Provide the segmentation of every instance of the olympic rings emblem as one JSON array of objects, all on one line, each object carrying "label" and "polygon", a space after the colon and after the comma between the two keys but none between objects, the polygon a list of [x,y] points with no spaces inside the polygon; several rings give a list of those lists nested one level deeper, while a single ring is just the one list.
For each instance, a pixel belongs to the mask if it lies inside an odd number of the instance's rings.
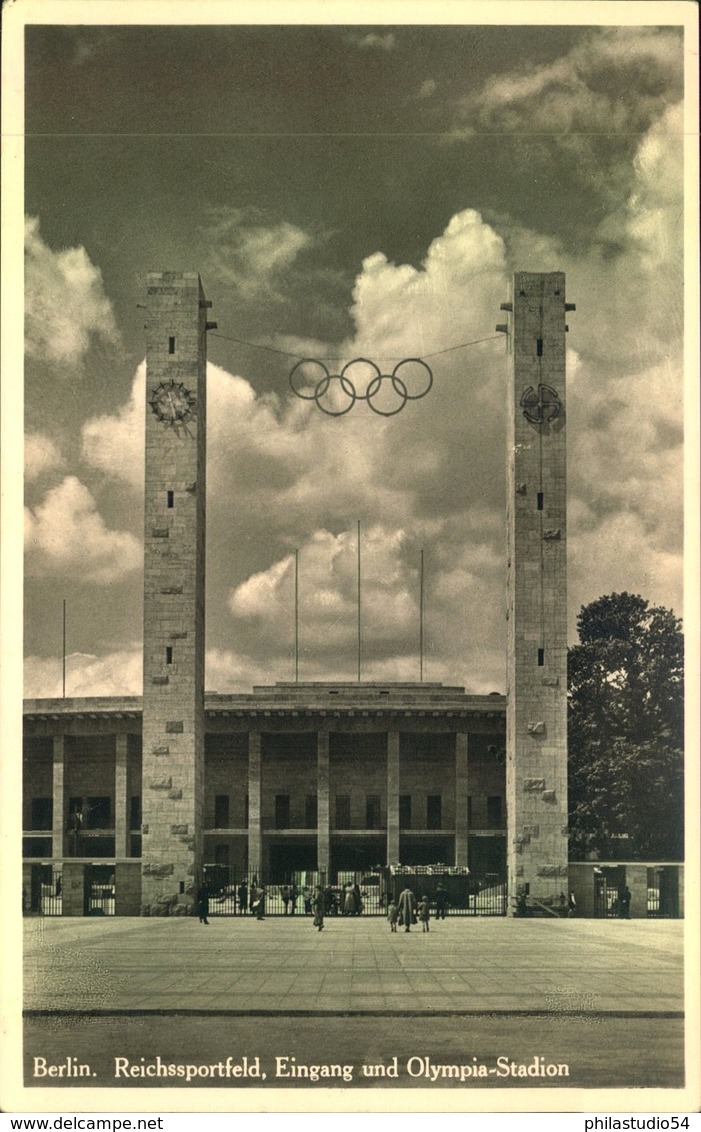
[{"label": "olympic rings emblem", "polygon": [[[322,361],[310,358],[303,358],[293,367],[289,375],[290,386],[295,395],[304,400],[313,401],[322,412],[333,417],[340,417],[349,412],[357,401],[366,401],[371,410],[380,416],[391,417],[400,412],[408,402],[425,397],[433,386],[433,374],[431,368],[421,358],[408,358],[401,361],[395,366],[391,374],[383,373],[375,363],[366,358],[356,358],[346,364],[339,374],[332,374]],[[419,366],[425,373],[425,387],[418,392],[409,393],[408,378],[404,379],[398,375],[401,368],[410,365]],[[294,384],[294,375],[302,366],[319,368],[321,375],[315,384],[307,380],[307,387],[313,386],[313,392],[304,392]],[[361,394],[349,374],[353,367],[370,367],[375,376],[365,377],[365,391]],[[398,404],[394,404],[394,394],[399,400]],[[390,383],[383,392],[383,383]],[[388,393],[390,397],[388,408],[386,401]],[[356,379],[359,383],[364,379],[360,377]],[[338,408],[339,398],[342,404]],[[378,403],[381,396],[382,404]]]}]

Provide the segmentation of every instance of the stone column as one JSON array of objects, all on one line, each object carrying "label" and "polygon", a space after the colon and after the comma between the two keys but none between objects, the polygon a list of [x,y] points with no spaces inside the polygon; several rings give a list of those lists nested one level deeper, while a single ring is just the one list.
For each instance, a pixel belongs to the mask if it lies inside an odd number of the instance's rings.
[{"label": "stone column", "polygon": [[399,732],[393,731],[387,734],[387,864],[395,864],[399,862],[399,774],[400,770],[399,749]]},{"label": "stone column", "polygon": [[142,759],[142,842],[143,912],[155,915],[194,911],[203,858],[205,581],[206,474],[206,338],[208,305],[196,272],[148,272],[146,289],[145,478]]},{"label": "stone column", "polygon": [[128,836],[129,838],[127,803],[127,733],[116,734],[115,769],[115,816],[114,820],[115,834],[115,858],[129,857]]},{"label": "stone column", "polygon": [[565,275],[558,272],[544,274],[521,272],[514,275],[512,301],[503,305],[510,313],[507,329],[512,371],[508,421],[507,570],[507,708],[506,747],[507,859],[510,896],[523,889],[542,902],[558,901],[568,878],[567,703],[566,376],[566,313],[573,305],[565,302]]},{"label": "stone column", "polygon": [[248,866],[249,870],[256,873],[261,881],[262,859],[261,802],[261,736],[259,730],[251,730],[249,735],[248,796]]},{"label": "stone column", "polygon": [[64,857],[64,832],[65,828],[64,809],[64,735],[53,735],[53,761],[52,782],[53,804],[52,835],[52,857],[57,860]]},{"label": "stone column", "polygon": [[647,865],[643,864],[636,865],[626,865],[626,882],[631,892],[630,918],[647,918]]},{"label": "stone column", "polygon": [[319,730],[317,734],[317,868],[328,878],[330,863],[330,791],[329,768],[329,730]]},{"label": "stone column", "polygon": [[468,835],[467,812],[468,782],[468,736],[466,732],[457,732],[455,738],[455,866],[468,866]]}]

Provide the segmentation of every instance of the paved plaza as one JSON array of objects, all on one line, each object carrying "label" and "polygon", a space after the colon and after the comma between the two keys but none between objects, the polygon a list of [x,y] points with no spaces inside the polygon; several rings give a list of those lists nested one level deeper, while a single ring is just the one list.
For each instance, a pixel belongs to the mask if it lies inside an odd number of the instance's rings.
[{"label": "paved plaza", "polygon": [[247,917],[211,918],[208,928],[191,918],[31,919],[25,921],[25,1010],[114,1013],[121,1011],[264,1012],[428,1012],[676,1013],[682,1010],[682,921],[660,921],[452,918],[432,923],[428,935],[419,926],[392,934],[384,918],[327,918],[323,933],[315,931],[309,917],[270,917],[261,922]]},{"label": "paved plaza", "polygon": [[[154,1059],[198,1066],[227,1059],[259,1068],[261,1076],[225,1081],[194,1075],[188,1087],[310,1087],[310,1080],[278,1069],[331,1062],[352,1065],[354,1087],[427,1087],[432,1065],[487,1065],[488,1078],[438,1079],[432,1087],[584,1088],[681,1087],[683,1082],[682,922],[675,921],[526,920],[455,918],[392,935],[383,918],[328,919],[323,933],[316,932],[308,918],[212,918],[208,928],[191,919],[25,920],[25,1084],[147,1088],[185,1085],[183,1080],[139,1077],[140,1067],[155,1064]],[[499,1058],[525,1065],[567,1063],[568,1079],[496,1077]],[[89,1081],[36,1079],[35,1057],[60,1067],[69,1056],[91,1066]],[[365,1077],[363,1065],[395,1066],[396,1078]],[[134,1068],[134,1077],[115,1079],[115,1058]],[[316,1082],[316,1087],[349,1088],[339,1077]]]}]

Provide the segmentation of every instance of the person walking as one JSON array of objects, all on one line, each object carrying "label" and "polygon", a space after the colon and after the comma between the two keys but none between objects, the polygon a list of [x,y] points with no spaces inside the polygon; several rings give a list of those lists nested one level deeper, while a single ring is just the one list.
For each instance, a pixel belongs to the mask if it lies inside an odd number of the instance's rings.
[{"label": "person walking", "polygon": [[621,918],[630,919],[631,892],[627,884],[623,884],[619,889],[618,894],[618,899],[619,917]]},{"label": "person walking", "polygon": [[287,916],[289,911],[290,895],[290,890],[289,886],[285,884],[281,888],[280,892],[282,899],[284,907],[284,915]]},{"label": "person walking", "polygon": [[324,893],[321,886],[317,886],[313,894],[312,903],[314,914],[313,924],[318,931],[322,931],[324,926],[324,920],[325,898]]},{"label": "person walking", "polygon": [[291,910],[290,914],[295,916],[296,910],[296,906],[299,895],[299,890],[294,880],[290,888],[290,906]]},{"label": "person walking", "polygon": [[362,913],[362,896],[359,884],[356,882],[353,886],[352,891],[353,897],[352,914],[359,915]]},{"label": "person walking", "polygon": [[345,915],[351,915],[355,913],[355,896],[354,887],[350,882],[344,887],[342,914]]},{"label": "person walking", "polygon": [[390,931],[395,934],[397,930],[397,923],[399,915],[399,909],[393,897],[391,897],[387,910],[387,918],[390,925]]},{"label": "person walking", "polygon": [[265,917],[265,888],[261,885],[256,885],[253,894],[255,898],[252,907],[256,914],[256,920],[263,920]]},{"label": "person walking", "polygon": [[446,910],[448,902],[448,894],[443,882],[439,882],[435,892],[436,910],[435,916],[436,920],[441,919],[445,919]]},{"label": "person walking", "polygon": [[418,907],[418,919],[422,926],[422,932],[428,932],[430,929],[429,919],[430,921],[430,905],[427,895],[422,896],[422,897]]},{"label": "person walking", "polygon": [[209,926],[208,913],[209,915],[209,891],[206,884],[202,884],[199,889],[197,895],[197,907],[199,922]]},{"label": "person walking", "polygon": [[404,927],[405,932],[409,932],[415,915],[416,905],[416,899],[412,890],[408,886],[401,891],[398,901],[399,916]]},{"label": "person walking", "polygon": [[244,879],[238,887],[238,901],[240,913],[245,916],[248,911],[248,887],[247,883]]}]

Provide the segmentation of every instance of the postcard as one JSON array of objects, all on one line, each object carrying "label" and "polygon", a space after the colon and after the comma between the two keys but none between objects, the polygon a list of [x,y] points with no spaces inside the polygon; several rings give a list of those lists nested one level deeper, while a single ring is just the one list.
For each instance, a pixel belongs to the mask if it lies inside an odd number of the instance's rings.
[{"label": "postcard", "polygon": [[3,590],[3,915],[12,951],[3,973],[4,1047],[1,1107],[10,1112],[339,1112],[693,1111],[698,1108],[698,560],[698,326],[697,9],[688,3],[281,3],[22,0],[4,9]]}]

